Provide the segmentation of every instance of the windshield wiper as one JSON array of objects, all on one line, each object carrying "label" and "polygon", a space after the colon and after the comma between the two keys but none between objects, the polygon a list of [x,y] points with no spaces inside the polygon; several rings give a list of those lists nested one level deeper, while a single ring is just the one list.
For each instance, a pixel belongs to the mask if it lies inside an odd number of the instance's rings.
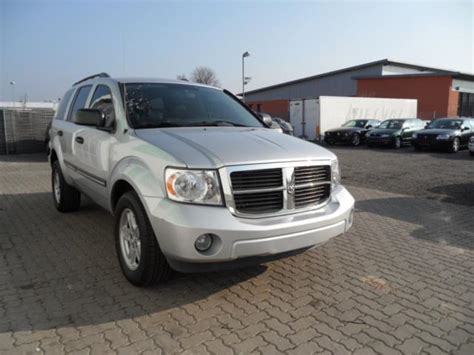
[{"label": "windshield wiper", "polygon": [[233,121],[221,120],[218,120],[214,121],[204,121],[191,124],[188,126],[226,126],[245,127],[249,127],[249,126],[237,123],[231,122]]},{"label": "windshield wiper", "polygon": [[147,123],[141,124],[136,126],[135,129],[154,128],[176,127],[182,127],[183,125],[177,123],[169,122],[161,122],[159,123]]}]

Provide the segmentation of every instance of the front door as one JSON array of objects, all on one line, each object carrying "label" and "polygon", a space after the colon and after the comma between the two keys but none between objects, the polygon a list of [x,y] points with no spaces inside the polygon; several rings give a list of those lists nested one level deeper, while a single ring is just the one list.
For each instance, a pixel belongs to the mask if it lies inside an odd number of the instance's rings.
[{"label": "front door", "polygon": [[107,182],[110,169],[110,154],[111,148],[117,141],[114,130],[115,122],[115,112],[113,104],[111,89],[108,86],[99,84],[95,89],[94,93],[90,101],[89,108],[101,110],[105,116],[105,127],[111,128],[111,131],[106,131],[90,126],[82,126],[77,130],[73,144],[74,146],[74,163],[78,172],[83,176],[80,180],[80,186],[83,191],[93,197],[97,202],[105,207],[108,206],[107,195]]}]

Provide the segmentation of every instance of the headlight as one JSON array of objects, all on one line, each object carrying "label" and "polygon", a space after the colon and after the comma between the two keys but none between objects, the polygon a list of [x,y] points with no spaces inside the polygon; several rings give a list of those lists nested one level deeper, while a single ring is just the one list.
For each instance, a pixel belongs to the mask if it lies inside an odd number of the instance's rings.
[{"label": "headlight", "polygon": [[218,175],[216,170],[192,170],[167,168],[165,173],[166,187],[168,198],[175,201],[193,203],[215,205],[222,205],[222,199]]},{"label": "headlight", "polygon": [[382,134],[381,137],[383,138],[387,138],[392,136],[389,134]]},{"label": "headlight", "polygon": [[418,135],[416,134],[418,133],[413,133],[412,136],[413,139],[416,139]]},{"label": "headlight", "polygon": [[470,143],[474,143],[474,136],[471,136],[469,141]]},{"label": "headlight", "polygon": [[341,177],[340,170],[338,162],[338,160],[333,160],[331,163],[331,182],[332,188],[333,188],[341,183]]},{"label": "headlight", "polygon": [[446,140],[450,139],[450,135],[448,134],[439,134],[441,135],[437,135],[436,139],[439,140]]}]

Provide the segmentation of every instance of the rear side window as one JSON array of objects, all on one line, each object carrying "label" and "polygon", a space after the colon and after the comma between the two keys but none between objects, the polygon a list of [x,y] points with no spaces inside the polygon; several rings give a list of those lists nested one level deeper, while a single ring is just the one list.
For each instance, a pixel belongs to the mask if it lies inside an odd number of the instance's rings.
[{"label": "rear side window", "polygon": [[91,89],[91,85],[87,85],[89,86],[84,86],[78,89],[71,108],[69,112],[68,120],[71,120],[77,110],[84,108],[90,91]]},{"label": "rear side window", "polygon": [[74,89],[69,89],[65,94],[60,103],[57,111],[55,117],[55,119],[60,120],[64,120],[66,117],[66,110],[68,106],[68,104],[74,91]]},{"label": "rear side window", "polygon": [[110,128],[115,120],[115,113],[113,104],[112,95],[111,91],[109,87],[104,85],[98,85],[95,91],[90,104],[90,108],[95,109],[101,110],[105,115],[106,119],[105,126]]}]

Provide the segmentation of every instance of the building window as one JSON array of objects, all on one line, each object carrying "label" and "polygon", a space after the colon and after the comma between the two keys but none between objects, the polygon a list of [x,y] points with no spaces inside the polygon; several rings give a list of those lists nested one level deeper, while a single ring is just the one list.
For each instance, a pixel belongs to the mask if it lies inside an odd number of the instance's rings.
[{"label": "building window", "polygon": [[458,112],[458,116],[470,117],[474,117],[474,93],[468,93],[460,92],[459,97]]}]

